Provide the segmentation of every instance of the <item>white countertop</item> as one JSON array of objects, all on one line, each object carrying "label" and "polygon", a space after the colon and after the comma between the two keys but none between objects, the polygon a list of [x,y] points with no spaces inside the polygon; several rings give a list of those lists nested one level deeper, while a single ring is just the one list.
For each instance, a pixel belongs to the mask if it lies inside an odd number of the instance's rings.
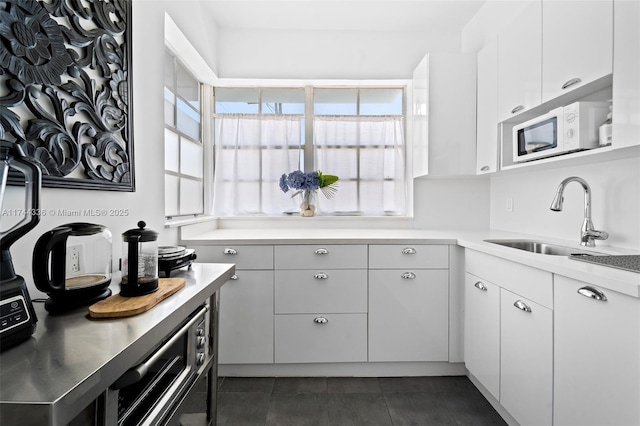
[{"label": "white countertop", "polygon": [[510,232],[491,230],[425,230],[403,229],[351,229],[329,228],[307,229],[265,229],[221,229],[209,231],[181,241],[182,245],[209,245],[232,244],[240,245],[307,244],[453,244],[485,253],[575,279],[603,288],[640,298],[640,274],[611,267],[573,260],[565,256],[559,256],[538,254],[485,242],[486,239],[528,239],[611,255],[638,255],[640,251],[598,245],[594,248],[581,247],[577,241],[570,241]]}]

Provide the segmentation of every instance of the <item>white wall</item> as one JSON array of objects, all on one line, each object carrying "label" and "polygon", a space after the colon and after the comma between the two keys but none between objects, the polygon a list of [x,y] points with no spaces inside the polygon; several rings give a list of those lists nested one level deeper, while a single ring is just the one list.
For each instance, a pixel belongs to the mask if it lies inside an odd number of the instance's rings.
[{"label": "white wall", "polygon": [[219,29],[218,77],[222,78],[337,79],[411,79],[413,70],[427,52],[443,51],[448,52],[460,52],[460,33],[426,35],[412,32],[318,31],[252,30]]},{"label": "white wall", "polygon": [[[113,235],[113,263],[115,272],[122,252],[121,234],[128,229],[134,228],[139,220],[146,221],[149,228],[159,231],[159,244],[175,244],[178,238],[176,229],[165,229],[163,181],[164,177],[163,153],[164,123],[163,107],[164,65],[164,15],[166,9],[214,70],[216,29],[212,22],[203,18],[198,1],[173,1],[133,0],[133,67],[134,147],[136,193],[43,188],[41,194],[41,208],[56,211],[60,209],[72,210],[117,208],[130,210],[128,217],[74,217],[62,215],[50,215],[43,217],[36,227],[12,246],[11,251],[16,273],[24,277],[32,297],[43,297],[32,283],[31,261],[33,248],[40,235],[54,227],[65,223],[81,221],[102,224],[108,227]],[[8,187],[4,208],[22,208],[24,204],[23,189],[18,187]]]},{"label": "white wall", "polygon": [[[631,158],[578,166],[560,167],[549,170],[512,173],[491,177],[490,202],[491,213],[490,220],[490,228],[579,241],[580,229],[584,215],[584,191],[578,183],[569,183],[565,189],[563,212],[553,212],[549,208],[560,182],[565,178],[571,176],[579,176],[586,180],[592,191],[592,220],[596,229],[607,231],[611,235],[607,241],[597,241],[595,245],[607,245],[640,250],[640,156]],[[505,208],[506,198],[513,198],[513,212],[507,212]]]}]

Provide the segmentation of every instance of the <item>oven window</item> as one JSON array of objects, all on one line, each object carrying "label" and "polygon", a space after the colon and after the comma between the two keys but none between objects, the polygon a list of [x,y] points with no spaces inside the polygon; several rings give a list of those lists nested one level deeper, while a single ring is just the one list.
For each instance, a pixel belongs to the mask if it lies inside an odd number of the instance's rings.
[{"label": "oven window", "polygon": [[524,128],[519,130],[517,134],[518,140],[518,155],[521,156],[531,153],[547,150],[557,147],[557,116],[543,121]]},{"label": "oven window", "polygon": [[146,375],[138,382],[120,390],[118,398],[118,426],[138,425],[154,407],[166,391],[187,367],[186,357],[187,351],[187,337],[185,333],[184,337],[175,342],[151,367]]}]

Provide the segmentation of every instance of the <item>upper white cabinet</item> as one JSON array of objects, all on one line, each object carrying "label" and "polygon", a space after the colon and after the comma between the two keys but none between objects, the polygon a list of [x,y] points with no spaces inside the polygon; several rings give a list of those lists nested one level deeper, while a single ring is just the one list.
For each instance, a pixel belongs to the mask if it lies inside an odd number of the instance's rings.
[{"label": "upper white cabinet", "polygon": [[428,174],[428,128],[429,122],[428,118],[429,96],[429,55],[426,55],[417,66],[413,72],[412,85],[412,110],[413,114],[412,121],[412,145],[413,177],[420,177]]},{"label": "upper white cabinet", "polygon": [[497,39],[495,39],[478,52],[477,59],[477,104],[476,123],[477,129],[476,152],[476,174],[494,173],[498,170],[498,124],[497,108],[498,86],[498,48]]},{"label": "upper white cabinet", "polygon": [[612,73],[613,69],[613,0],[542,0],[542,102],[546,102],[576,88]]},{"label": "upper white cabinet", "polygon": [[428,62],[429,67],[428,150],[428,172],[429,176],[458,175],[475,175],[476,115],[476,55],[470,53],[466,54],[448,53],[430,53]]},{"label": "upper white cabinet", "polygon": [[640,1],[615,0],[614,5],[614,38],[613,113],[613,147],[622,147],[640,144]]},{"label": "upper white cabinet", "polygon": [[554,425],[562,426],[571,425],[579,426],[598,425],[640,425],[640,317],[640,299],[608,290],[604,290],[570,278],[554,275]]},{"label": "upper white cabinet", "polygon": [[541,0],[531,2],[522,13],[512,20],[498,36],[498,55],[499,59],[498,74],[499,87],[498,92],[498,121],[503,121],[541,104],[542,46],[542,5]]}]

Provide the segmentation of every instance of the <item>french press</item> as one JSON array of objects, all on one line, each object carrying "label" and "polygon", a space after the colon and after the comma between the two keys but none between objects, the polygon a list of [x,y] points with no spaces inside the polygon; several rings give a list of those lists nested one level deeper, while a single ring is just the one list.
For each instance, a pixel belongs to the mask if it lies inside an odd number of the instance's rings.
[{"label": "french press", "polygon": [[130,297],[139,296],[155,292],[158,288],[158,247],[157,243],[158,233],[150,229],[145,229],[146,223],[139,220],[137,229],[130,229],[122,234],[123,242],[123,248],[122,259],[120,267],[122,274],[120,288],[120,295],[124,297]]}]

